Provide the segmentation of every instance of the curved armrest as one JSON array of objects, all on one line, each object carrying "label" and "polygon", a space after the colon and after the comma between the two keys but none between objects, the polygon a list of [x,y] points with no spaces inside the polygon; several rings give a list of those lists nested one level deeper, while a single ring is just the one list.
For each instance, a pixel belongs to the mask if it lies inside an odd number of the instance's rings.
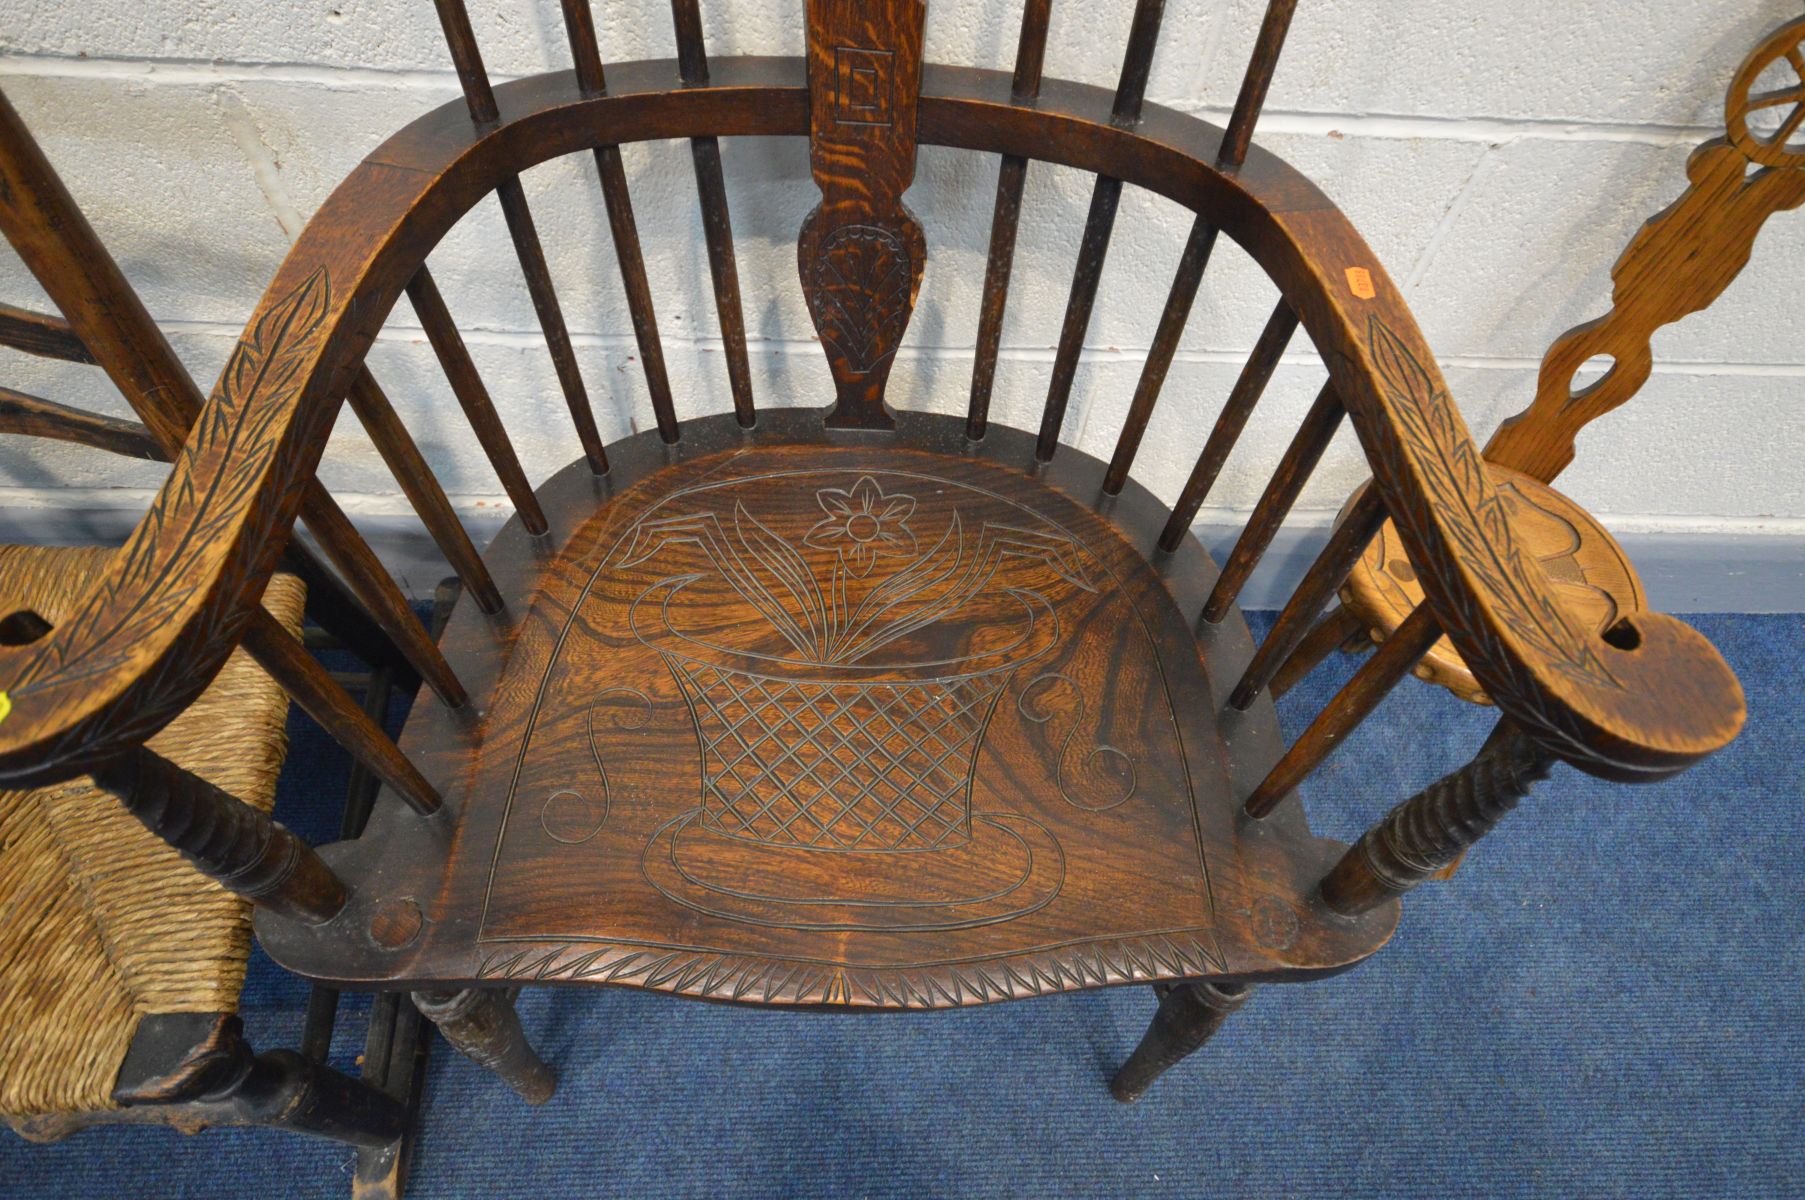
[{"label": "curved armrest", "polygon": [[1599,635],[1563,607],[1540,565],[1518,537],[1474,443],[1450,402],[1438,373],[1407,338],[1374,315],[1367,336],[1371,411],[1354,410],[1389,509],[1409,552],[1434,614],[1490,697],[1528,732],[1575,766],[1611,778],[1640,779],[1668,775],[1723,747],[1739,732],[1747,711],[1736,676],[1704,637],[1676,618],[1656,613],[1632,613]]},{"label": "curved armrest", "polygon": [[[349,380],[401,289],[453,222],[501,182],[540,161],[621,141],[707,136],[806,135],[810,113],[801,59],[721,59],[708,86],[678,87],[675,63],[627,63],[610,69],[610,94],[584,97],[569,72],[522,79],[496,89],[500,120],[476,127],[458,102],[426,115],[386,143],[343,182],[296,243],[230,359],[155,505],[77,615],[34,646],[0,650],[0,680],[13,706],[0,725],[0,782],[44,783],[90,768],[153,732],[202,689],[231,648],[274,563]],[[1725,744],[1740,726],[1743,702],[1733,675],[1699,634],[1664,616],[1636,616],[1608,643],[1563,612],[1539,565],[1523,553],[1403,300],[1349,222],[1310,181],[1257,147],[1236,170],[1215,167],[1221,130],[1188,116],[1152,106],[1134,129],[1112,123],[1109,91],[1051,80],[1033,105],[1013,103],[1007,73],[929,67],[919,109],[921,142],[1056,161],[1153,189],[1208,216],[1250,253],[1279,285],[1322,353],[1441,623],[1498,704],[1569,761],[1601,773],[1638,777],[1675,770]]]}]

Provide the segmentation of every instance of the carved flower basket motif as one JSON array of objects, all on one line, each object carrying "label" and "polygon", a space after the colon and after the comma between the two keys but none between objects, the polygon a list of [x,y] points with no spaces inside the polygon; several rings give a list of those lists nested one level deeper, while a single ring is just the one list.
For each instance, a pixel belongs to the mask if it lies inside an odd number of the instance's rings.
[{"label": "carved flower basket motif", "polygon": [[[925,546],[912,527],[917,501],[863,476],[850,489],[820,488],[815,497],[823,516],[795,545],[736,503],[732,531],[712,512],[644,526],[627,562],[641,562],[674,540],[699,543],[720,576],[758,612],[786,649],[779,655],[747,655],[685,635],[672,627],[671,603],[635,615],[635,630],[659,652],[691,708],[703,757],[702,828],[768,846],[867,852],[930,851],[962,845],[972,837],[971,780],[992,712],[1017,668],[1047,653],[1058,638],[1058,621],[1049,603],[1028,585],[1049,567],[1069,583],[1091,592],[1073,544],[1055,534],[986,524],[972,537],[954,510],[947,527]],[[952,658],[920,663],[897,651],[954,614],[970,615],[974,605],[997,614],[988,641]]]}]

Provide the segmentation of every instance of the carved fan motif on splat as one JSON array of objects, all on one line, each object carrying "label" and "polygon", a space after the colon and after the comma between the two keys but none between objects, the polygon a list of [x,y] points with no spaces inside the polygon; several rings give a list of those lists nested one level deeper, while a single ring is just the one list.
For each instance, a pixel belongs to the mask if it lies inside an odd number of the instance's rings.
[{"label": "carved fan motif on splat", "polygon": [[844,359],[851,372],[861,375],[894,353],[910,318],[915,261],[905,240],[889,230],[869,225],[850,225],[832,231],[823,242],[810,267],[808,298],[817,327],[832,353]]}]

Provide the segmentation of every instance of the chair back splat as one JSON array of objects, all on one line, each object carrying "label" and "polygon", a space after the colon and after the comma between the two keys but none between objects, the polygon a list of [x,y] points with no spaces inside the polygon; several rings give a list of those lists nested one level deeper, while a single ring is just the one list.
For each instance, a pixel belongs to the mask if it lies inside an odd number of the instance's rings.
[{"label": "chair back splat", "polygon": [[[156,507],[82,612],[26,647],[1,645],[0,781],[45,782],[110,761],[200,688],[243,626],[308,491],[324,434],[347,395],[471,587],[446,624],[443,682],[462,682],[470,704],[416,704],[400,744],[418,781],[372,746],[391,788],[363,835],[321,852],[347,893],[329,919],[262,910],[257,930],[277,961],[323,983],[420,991],[590,980],[743,1003],[932,1009],[1134,981],[1161,986],[1161,1016],[1117,1094],[1135,1096],[1261,982],[1317,978],[1360,962],[1389,937],[1402,893],[1496,822],[1554,760],[1625,782],[1664,778],[1725,746],[1744,720],[1740,688],[1713,647],[1677,619],[1639,610],[1602,629],[1551,582],[1468,432],[1402,294],[1329,196],[1253,139],[1297,4],[1268,3],[1227,129],[1149,100],[1164,4],[1115,5],[1127,32],[1115,89],[1070,82],[1047,59],[1052,0],[1025,0],[1012,70],[934,65],[923,0],[807,0],[800,58],[708,57],[697,0],[673,0],[674,61],[607,61],[589,3],[562,3],[575,68],[490,85],[464,4],[436,0],[464,96],[395,133],[346,179],[299,236],[174,462]],[[1506,718],[1485,754],[1412,797],[1353,849],[1313,837],[1298,796],[1312,773],[1440,636],[1456,644]],[[492,193],[498,198],[577,434],[567,467],[532,487],[426,264],[445,233]],[[806,139],[816,203],[797,235],[800,293],[826,357],[817,407],[755,400],[720,138]],[[520,179],[533,166],[574,154],[595,163],[651,402],[647,429],[603,444]],[[904,206],[920,145],[999,162],[969,393],[934,412],[889,382],[929,264],[934,214]],[[1190,210],[1189,232],[1109,462],[1062,441],[1122,196],[1141,188]],[[673,394],[621,146],[688,143],[732,409],[693,415]],[[362,357],[405,291],[516,514],[479,557],[462,541]],[[1036,161],[1088,173],[1093,188],[1037,429],[991,417],[1025,184]],[[1326,640],[1310,627],[1388,520],[1426,599],[1292,746],[1282,740],[1270,692]],[[1279,294],[1228,395],[1180,412],[1157,404],[1219,241],[1242,248]],[[1271,471],[1232,553],[1218,566],[1189,532],[1251,417],[1301,328],[1329,376]],[[1257,649],[1237,605],[1244,586],[1341,431],[1351,430],[1371,477]],[[549,1086],[532,1060],[475,1036],[477,1003],[431,1000],[473,1055],[503,1062],[523,1095]],[[1197,458],[1170,505],[1135,466],[1149,435]],[[56,328],[0,313],[0,330],[56,345]]]},{"label": "chair back splat", "polygon": [[885,385],[918,296],[928,251],[921,225],[901,202],[915,171],[925,0],[859,6],[835,0],[809,0],[807,42],[811,172],[823,198],[803,224],[799,245],[802,288],[832,369],[839,400],[825,420],[830,429],[892,429],[895,421],[884,403]]}]

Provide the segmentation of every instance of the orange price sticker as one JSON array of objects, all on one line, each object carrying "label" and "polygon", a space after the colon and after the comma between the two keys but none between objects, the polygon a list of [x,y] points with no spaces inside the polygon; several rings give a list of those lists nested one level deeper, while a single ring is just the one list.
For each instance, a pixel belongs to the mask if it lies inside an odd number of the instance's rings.
[{"label": "orange price sticker", "polygon": [[1375,290],[1370,272],[1366,268],[1350,267],[1345,272],[1348,285],[1353,295],[1360,299],[1372,299],[1375,295]]}]

